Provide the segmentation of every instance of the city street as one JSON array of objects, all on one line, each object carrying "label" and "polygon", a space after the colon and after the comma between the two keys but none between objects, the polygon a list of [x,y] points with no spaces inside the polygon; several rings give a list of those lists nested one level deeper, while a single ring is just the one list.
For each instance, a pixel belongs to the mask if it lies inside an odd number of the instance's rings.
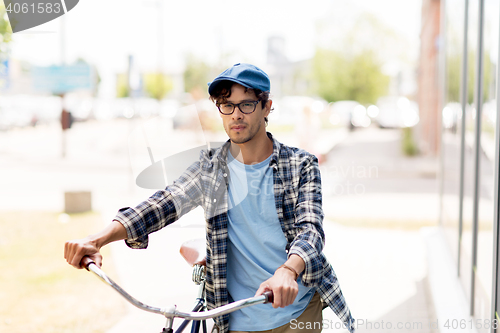
[{"label": "city street", "polygon": [[[423,323],[422,329],[414,329],[418,332],[432,332],[426,326],[433,320],[432,305],[428,295],[425,247],[419,232],[420,227],[435,224],[437,220],[435,167],[433,160],[420,157],[408,158],[402,157],[398,130],[384,130],[369,128],[352,132],[323,131],[319,136],[322,148],[331,141],[331,150],[321,168],[323,178],[326,240],[325,252],[335,269],[353,315],[358,321],[358,332],[370,331],[370,323],[378,325],[382,322]],[[5,210],[27,209],[37,210],[62,211],[64,190],[91,190],[93,209],[101,213],[105,221],[110,221],[120,207],[137,204],[155,191],[138,188],[133,182],[141,163],[147,166],[148,160],[146,144],[143,153],[137,153],[137,124],[126,120],[116,120],[105,122],[78,123],[67,134],[67,156],[63,159],[60,155],[61,134],[54,125],[0,133],[0,140],[5,143],[0,147],[3,172],[0,209]],[[192,306],[197,290],[191,279],[191,270],[178,253],[179,246],[186,240],[204,237],[204,224],[201,210],[197,209],[166,229],[151,236],[149,248],[145,250],[131,250],[122,242],[112,244],[112,259],[118,273],[116,279],[126,290],[145,303],[161,306],[176,305],[184,311]],[[128,315],[108,332],[157,332],[165,320],[159,316],[142,312],[130,306]],[[204,136],[180,131],[167,132],[177,151],[203,144]],[[155,132],[148,129],[148,140],[152,143],[154,153],[169,150],[154,140]],[[324,311],[324,317],[333,329],[338,321],[332,311]],[[293,135],[279,133],[275,136],[284,143],[295,144]],[[225,135],[212,135],[211,141],[221,140]],[[129,152],[140,161],[129,161]],[[166,122],[159,122],[158,126],[169,126]],[[158,153],[156,160],[166,155]]]},{"label": "city street", "polygon": [[[165,317],[137,309],[107,285],[75,263],[73,253],[105,238],[118,211],[143,205],[180,185],[190,195],[199,189],[185,170],[200,158],[200,150],[218,148],[230,138],[240,146],[244,163],[262,161],[271,150],[263,130],[281,143],[317,156],[322,186],[314,185],[321,195],[324,246],[319,248],[333,268],[354,320],[356,333],[374,332],[463,333],[491,333],[500,313],[500,220],[500,118],[499,21],[500,1],[368,0],[335,1],[315,0],[303,7],[301,1],[261,1],[251,7],[242,2],[212,1],[169,2],[152,0],[131,3],[92,0],[39,4],[0,2],[0,272],[0,332],[17,333],[158,333],[165,325]],[[149,235],[147,250],[130,249],[123,240],[102,246],[103,271],[139,301],[154,307],[191,311],[200,290],[192,281],[192,269],[179,254],[182,243],[210,235],[203,209],[199,206],[166,227]],[[272,171],[274,183],[256,183],[247,168],[231,169],[218,175],[231,182],[231,190],[236,194],[230,208],[255,190],[260,201],[273,205],[272,188],[285,192],[284,200],[296,208],[285,207],[295,221],[302,221],[303,201],[304,179],[293,165]],[[334,312],[324,308],[322,332],[349,333]],[[253,316],[251,325],[231,325],[232,329],[261,329],[253,321],[267,321],[264,316]],[[155,217],[140,213],[144,225],[133,223],[144,233]],[[226,28],[225,17],[240,17],[238,29]],[[220,185],[216,197],[209,193],[203,202],[220,206]],[[260,225],[252,229],[279,241],[277,235]],[[253,217],[242,204],[231,213]],[[269,305],[267,314],[284,323],[282,316]],[[244,286],[245,274],[238,270],[235,286]],[[248,248],[273,249],[252,243]],[[242,295],[230,288],[234,298],[246,298]],[[267,216],[267,206],[255,210]],[[214,283],[226,273],[219,269]],[[238,225],[239,217],[233,217],[230,226]],[[108,15],[120,7],[120,15]]]}]

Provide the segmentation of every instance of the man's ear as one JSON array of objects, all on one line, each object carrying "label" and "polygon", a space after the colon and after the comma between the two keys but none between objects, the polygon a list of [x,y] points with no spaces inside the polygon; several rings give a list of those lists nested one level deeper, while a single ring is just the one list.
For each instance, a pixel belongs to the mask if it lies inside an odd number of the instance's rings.
[{"label": "man's ear", "polygon": [[269,99],[266,103],[265,108],[264,106],[265,113],[265,117],[268,117],[270,113],[272,106],[272,102],[273,104],[272,100]]}]

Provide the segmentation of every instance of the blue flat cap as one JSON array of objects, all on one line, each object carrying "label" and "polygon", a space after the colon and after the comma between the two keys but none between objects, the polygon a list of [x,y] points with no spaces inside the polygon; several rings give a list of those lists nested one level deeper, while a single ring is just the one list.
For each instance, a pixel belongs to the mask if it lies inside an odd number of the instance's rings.
[{"label": "blue flat cap", "polygon": [[210,83],[208,83],[209,86],[208,91],[210,95],[212,95],[216,86],[222,81],[232,81],[241,85],[245,87],[254,89],[258,89],[262,91],[270,91],[270,80],[268,76],[264,71],[257,67],[253,65],[244,63],[238,63],[227,69],[220,74]]}]

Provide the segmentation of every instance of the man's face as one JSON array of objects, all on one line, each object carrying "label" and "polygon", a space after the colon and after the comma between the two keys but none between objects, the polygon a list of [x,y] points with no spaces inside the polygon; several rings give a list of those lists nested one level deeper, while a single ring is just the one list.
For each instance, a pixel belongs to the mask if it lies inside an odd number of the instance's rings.
[{"label": "man's face", "polygon": [[[246,143],[252,139],[257,135],[265,134],[265,119],[269,114],[272,101],[268,101],[268,102],[263,109],[260,101],[256,106],[255,111],[249,114],[245,114],[237,107],[234,108],[234,112],[230,115],[226,115],[220,114],[223,121],[223,125],[226,132],[233,143],[240,144]],[[231,91],[231,96],[228,98],[227,103],[237,104],[246,101],[254,102],[258,100],[255,94],[252,90],[245,92],[245,88],[238,84],[233,84]]]}]

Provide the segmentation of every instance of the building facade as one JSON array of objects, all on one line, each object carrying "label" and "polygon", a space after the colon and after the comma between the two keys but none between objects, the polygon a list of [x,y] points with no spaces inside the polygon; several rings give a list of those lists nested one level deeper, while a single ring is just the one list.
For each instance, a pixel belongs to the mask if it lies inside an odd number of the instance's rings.
[{"label": "building facade", "polygon": [[434,42],[440,54],[435,60],[439,70],[436,79],[438,86],[435,97],[440,111],[440,200],[440,225],[452,254],[457,275],[466,297],[469,313],[478,332],[500,332],[499,245],[499,130],[499,80],[500,0],[423,0],[432,5],[439,3],[440,38]]}]

